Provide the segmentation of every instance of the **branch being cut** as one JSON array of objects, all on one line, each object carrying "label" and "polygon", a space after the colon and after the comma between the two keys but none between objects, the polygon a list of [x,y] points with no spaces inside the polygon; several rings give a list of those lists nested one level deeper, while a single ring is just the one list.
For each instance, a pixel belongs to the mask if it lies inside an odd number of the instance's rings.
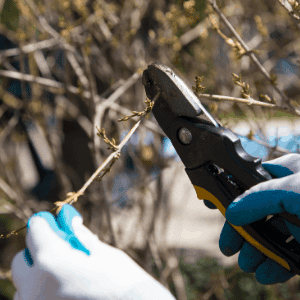
[{"label": "branch being cut", "polygon": [[[114,151],[102,164],[94,173],[78,192],[70,194],[70,195],[67,199],[63,201],[59,201],[54,203],[56,205],[60,208],[61,207],[65,204],[71,204],[77,201],[78,197],[82,195],[90,184],[97,178],[100,173],[111,161],[116,160],[120,157],[121,151],[121,150],[139,126],[145,117],[146,113],[142,115],[140,119],[129,132],[119,145],[114,148],[115,149]],[[159,92],[154,98],[153,101],[154,102],[156,101],[160,94]],[[150,111],[149,109],[148,112]]]},{"label": "branch being cut", "polygon": [[[139,126],[144,119],[147,113],[145,113],[144,113],[139,120],[129,132],[119,145],[114,147],[114,151],[101,165],[94,173],[89,179],[82,187],[81,189],[76,192],[71,192],[66,195],[69,197],[62,201],[58,201],[54,203],[56,207],[49,211],[58,213],[65,204],[72,204],[77,201],[80,196],[84,194],[85,191],[95,179],[99,176],[100,172],[104,170],[110,162],[110,167],[105,170],[106,174],[110,168],[113,164],[121,155],[121,150]],[[25,226],[17,230],[12,231],[12,232],[5,236],[0,234],[0,239],[5,238],[9,238],[10,236],[18,234],[22,230],[26,228]],[[156,101],[160,94],[159,92],[153,99],[153,103],[149,103],[148,106],[152,107],[154,102]],[[147,111],[148,112],[151,110],[146,108],[147,109],[143,112]]]}]

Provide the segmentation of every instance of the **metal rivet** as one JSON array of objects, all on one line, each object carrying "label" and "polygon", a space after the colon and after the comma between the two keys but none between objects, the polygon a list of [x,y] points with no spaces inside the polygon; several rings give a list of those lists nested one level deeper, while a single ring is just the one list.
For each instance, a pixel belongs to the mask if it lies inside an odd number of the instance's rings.
[{"label": "metal rivet", "polygon": [[208,166],[208,168],[209,172],[213,174],[213,175],[217,175],[221,173],[220,171],[221,171],[218,167],[212,164]]},{"label": "metal rivet", "polygon": [[181,142],[186,145],[190,144],[190,143],[192,140],[192,135],[190,131],[186,128],[183,127],[182,129],[181,127],[178,133],[178,137]]}]

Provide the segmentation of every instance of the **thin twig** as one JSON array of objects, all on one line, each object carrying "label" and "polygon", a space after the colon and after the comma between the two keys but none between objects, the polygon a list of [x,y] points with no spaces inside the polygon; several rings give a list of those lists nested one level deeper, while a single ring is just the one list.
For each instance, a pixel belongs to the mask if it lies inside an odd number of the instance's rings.
[{"label": "thin twig", "polygon": [[[55,202],[56,205],[60,207],[67,203],[73,204],[72,203],[77,201],[78,197],[82,195],[90,184],[95,180],[103,169],[111,162],[116,160],[120,157],[121,151],[123,147],[128,141],[145,117],[146,115],[145,113],[129,132],[120,144],[114,148],[114,151],[102,164],[94,173],[78,192],[74,193],[70,193],[68,198],[66,200],[62,201]],[[153,102],[155,102],[156,101],[160,94],[161,93],[156,93],[158,94],[154,97]]]},{"label": "thin twig", "polygon": [[87,89],[88,89],[89,85],[89,82],[87,78],[84,73],[84,72],[77,61],[74,53],[70,51],[67,51],[66,55],[68,60],[69,61],[71,66],[75,72],[84,88]]},{"label": "thin twig", "polygon": [[99,98],[96,104],[101,104],[101,108],[103,105],[105,108],[108,107],[127,91],[133,84],[137,82],[137,81],[141,76],[142,75],[136,72],[129,78],[113,93],[109,96],[109,98],[104,101],[101,101],[101,103]]},{"label": "thin twig", "polygon": [[18,114],[15,114],[9,121],[5,127],[0,134],[0,147],[2,147],[2,145],[5,140],[13,130],[18,123],[19,122],[19,118]]},{"label": "thin twig", "polygon": [[[300,29],[300,23],[299,25],[300,16],[295,13],[293,8],[289,1],[287,0],[278,0],[281,5],[287,10],[297,28]],[[299,3],[298,6],[299,8]]]},{"label": "thin twig", "polygon": [[[65,204],[72,204],[77,201],[77,200],[80,196],[84,194],[85,191],[90,185],[93,182],[109,163],[111,163],[111,164],[119,158],[121,154],[121,150],[128,141],[139,126],[144,119],[146,115],[145,113],[129,132],[119,145],[117,146],[115,151],[108,156],[107,158],[82,187],[81,189],[76,192],[71,192],[66,195],[69,197],[62,201],[58,201],[54,203],[57,206],[51,210],[50,211],[50,212],[54,212],[55,210],[57,214]],[[0,239],[3,238],[8,238],[13,235],[15,235],[22,230],[26,228],[26,226],[25,226],[21,228],[12,232],[5,236],[4,235],[0,235]],[[155,102],[158,97],[159,97],[160,93],[159,93],[154,97],[153,101]]]},{"label": "thin twig", "polygon": [[[74,193],[69,193],[69,197],[66,200],[62,201],[58,201],[53,204],[58,205],[56,206],[61,207],[65,204],[69,203],[70,204],[77,201],[78,197],[84,194],[85,191],[88,187],[98,176],[103,169],[110,163],[114,160],[118,159],[121,153],[121,150],[139,126],[143,119],[144,119],[145,115],[143,115],[140,119],[129,132],[119,145],[118,145],[116,150],[110,155],[94,173],[78,192]],[[159,93],[158,93],[153,100],[155,102],[158,97],[159,97]]]},{"label": "thin twig", "polygon": [[93,104],[95,105],[98,99],[97,96],[97,89],[94,74],[92,73],[90,60],[89,57],[89,49],[91,41],[90,39],[86,39],[85,44],[81,46],[81,53],[82,51],[84,61],[85,69],[87,73],[88,77],[88,81],[89,85],[88,86],[91,93],[91,99]]},{"label": "thin twig", "polygon": [[216,5],[216,0],[209,0],[209,1],[212,6],[212,7],[221,18],[225,24],[236,38],[240,44],[244,49],[245,50],[247,55],[249,55],[252,60],[258,68],[269,81],[277,92],[285,101],[285,103],[288,107],[290,111],[296,110],[293,106],[289,104],[289,98],[274,84],[274,80],[271,76],[259,61],[253,52],[254,51],[251,51],[247,45],[233,27],[226,17],[219,8],[217,4]]},{"label": "thin twig", "polygon": [[154,102],[148,99],[149,100],[144,101],[147,105],[146,109],[145,110],[141,112],[133,111],[131,112],[132,114],[128,116],[126,116],[118,120],[118,122],[126,121],[134,117],[138,116],[140,117],[145,115],[150,111],[151,111],[154,104]]},{"label": "thin twig", "polygon": [[167,262],[171,269],[171,274],[175,287],[176,293],[178,298],[176,299],[181,300],[186,300],[188,299],[186,294],[185,287],[185,282],[184,278],[179,269],[179,262],[177,257],[174,252],[173,254],[174,249],[169,255]]},{"label": "thin twig", "polygon": [[19,80],[23,80],[28,82],[37,83],[43,86],[53,88],[59,89],[63,89],[64,87],[65,86],[61,83],[50,79],[34,76],[29,74],[23,74],[19,72],[9,71],[4,70],[0,70],[0,76],[17,79]]},{"label": "thin twig", "polygon": [[18,200],[18,196],[16,192],[0,177],[0,188],[4,193],[8,195],[11,200],[16,201]]},{"label": "thin twig", "polygon": [[273,151],[276,151],[280,153],[281,155],[286,154],[292,153],[292,152],[283,148],[279,146],[276,146],[274,147],[265,142],[264,142],[261,140],[256,139],[258,138],[252,137],[251,140],[255,141],[255,142],[264,146]]},{"label": "thin twig", "polygon": [[50,39],[26,45],[16,48],[0,51],[0,60],[5,57],[17,56],[18,55],[22,52],[21,51],[25,54],[27,54],[33,52],[37,50],[48,49],[50,49],[55,46],[59,44],[61,42],[56,38],[52,38]]},{"label": "thin twig", "polygon": [[188,45],[190,43],[194,40],[201,36],[202,34],[206,34],[210,26],[204,21],[202,21],[193,28],[187,32],[181,35],[179,39],[181,45],[184,46]]},{"label": "thin twig", "polygon": [[33,12],[38,20],[40,24],[51,36],[60,41],[63,46],[68,48],[69,49],[73,52],[76,53],[76,49],[72,45],[68,44],[64,38],[52,27],[49,24],[43,15],[42,15],[37,6],[32,0],[25,0],[30,7]]},{"label": "thin twig", "polygon": [[237,102],[249,105],[256,105],[281,111],[289,112],[294,115],[298,116],[300,115],[300,111],[297,109],[295,109],[291,111],[288,107],[284,107],[273,104],[263,102],[255,100],[251,98],[247,99],[234,97],[229,96],[217,95],[205,94],[197,93],[196,95],[200,98],[204,98],[213,100],[222,101],[228,101]]},{"label": "thin twig", "polygon": [[2,10],[5,2],[5,0],[0,0],[0,16],[2,14]]},{"label": "thin twig", "polygon": [[4,102],[0,107],[0,120],[1,118],[6,111],[7,111],[8,107],[8,104],[7,106]]},{"label": "thin twig", "polygon": [[49,79],[51,79],[52,75],[51,76],[51,71],[47,61],[42,51],[40,50],[35,50],[33,54],[37,65],[39,69],[43,76]]},{"label": "thin twig", "polygon": [[[0,70],[0,76],[6,77],[9,78],[17,79],[29,82],[34,83],[40,84],[46,88],[55,89],[57,90],[56,93],[64,93],[65,91],[66,90],[73,94],[77,94],[77,95],[82,93],[82,96],[90,100],[91,96],[90,92],[86,91],[82,92],[76,87],[71,85],[64,85],[63,83],[53,80],[46,78],[35,76],[28,74],[23,74],[19,72],[10,71],[4,70]],[[99,95],[97,99],[100,99]]]},{"label": "thin twig", "polygon": [[100,153],[101,140],[97,138],[97,134],[96,127],[97,126],[101,127],[101,119],[104,112],[108,107],[112,108],[116,106],[114,102],[126,92],[131,86],[137,82],[137,80],[142,76],[138,73],[135,73],[129,78],[108,97],[109,98],[103,101],[103,98],[96,100],[96,104],[94,120],[93,122],[94,124],[94,131],[93,133],[94,139],[95,159],[98,164],[101,160]]},{"label": "thin twig", "polygon": [[[33,83],[36,83],[50,89],[56,89],[58,93],[64,93],[66,89],[69,92],[73,94],[80,95],[87,99],[91,99],[91,93],[88,91],[82,91],[78,88],[74,86],[70,85],[66,85],[60,82],[46,78],[35,76],[28,74],[23,74],[19,72],[10,71],[4,70],[0,70],[0,76],[4,76],[2,77],[17,79]],[[112,102],[116,100],[131,86],[139,79],[141,75],[137,73],[135,73],[119,88],[107,99],[104,102],[102,97],[98,95],[95,95],[96,103],[106,108],[109,107]]]},{"label": "thin twig", "polygon": [[[4,204],[4,208],[5,208],[10,211],[14,211],[15,214],[21,219],[25,222],[27,218],[29,218],[32,213],[30,209],[27,207],[21,207],[23,203],[22,202],[19,195],[15,192],[13,188],[11,188],[9,184],[0,177],[0,188],[9,198],[15,202],[13,208],[11,204],[12,203],[8,203]],[[0,239],[3,238],[7,238],[13,235],[15,235],[20,231],[27,227],[26,226],[16,230],[12,231],[12,232],[5,236],[1,234]]]},{"label": "thin twig", "polygon": [[115,145],[115,141],[113,138],[112,141],[109,140],[106,135],[104,127],[102,130],[97,127],[98,133],[97,135],[101,137],[104,141],[106,143],[110,146],[108,149],[112,149],[113,151],[117,151],[118,149],[119,148]]},{"label": "thin twig", "polygon": [[89,138],[93,137],[92,136],[92,133],[93,127],[92,123],[85,115],[81,114],[81,112],[78,107],[69,100],[69,99],[62,95],[57,95],[57,103],[58,105],[62,105],[64,107],[61,109],[65,109],[69,115],[76,119],[78,123],[81,127],[86,133]]},{"label": "thin twig", "polygon": [[[39,84],[47,88],[53,88],[59,90],[56,92],[62,93],[66,88],[70,93],[78,95],[81,94],[77,87],[69,85],[65,85],[60,82],[46,78],[39,77],[27,74],[22,74],[18,72],[4,70],[0,70],[0,76],[17,79],[21,79],[21,78],[25,81]],[[129,88],[140,78],[140,74],[135,73],[120,87],[105,100],[100,96],[96,95],[97,103],[99,106],[99,111],[97,109],[94,123],[97,125],[99,124],[99,112],[105,108],[109,107],[117,111],[124,111],[127,115],[131,112],[124,107],[122,107],[114,102]],[[149,129],[159,134],[162,134],[162,130],[154,123],[146,119],[143,125]],[[9,95],[11,100],[15,99],[18,103],[13,104],[15,108],[20,109],[22,106],[22,102],[12,95],[1,89],[0,85],[0,91],[4,92]],[[83,97],[89,99],[91,98],[91,94],[88,90],[81,93]],[[84,127],[86,129],[90,126],[89,121]],[[86,122],[85,117],[83,122]],[[95,137],[97,133],[95,130]]]}]

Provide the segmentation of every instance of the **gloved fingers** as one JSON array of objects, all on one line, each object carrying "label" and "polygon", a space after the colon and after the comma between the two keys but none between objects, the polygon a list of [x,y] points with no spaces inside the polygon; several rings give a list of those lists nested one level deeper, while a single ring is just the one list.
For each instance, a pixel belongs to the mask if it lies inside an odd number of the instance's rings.
[{"label": "gloved fingers", "polygon": [[257,267],[263,263],[267,258],[267,257],[246,241],[245,241],[240,252],[238,259],[238,263],[241,269],[246,272],[248,273],[252,273],[256,271]]},{"label": "gloved fingers", "polygon": [[37,253],[52,251],[56,251],[61,247],[65,247],[66,243],[62,240],[66,238],[67,234],[59,228],[52,214],[47,212],[40,212],[40,213],[33,215],[28,221],[27,227],[26,243],[32,259],[35,260]]},{"label": "gloved fingers", "polygon": [[[264,218],[270,215],[281,213],[286,211],[292,214],[296,214],[300,218],[300,194],[290,191],[285,190],[280,184],[279,190],[272,190],[263,190],[255,192],[250,193],[243,198],[238,198],[233,202],[229,206],[226,211],[226,219],[233,224],[237,226],[242,226]],[[283,180],[281,179],[275,179],[278,180]],[[263,185],[263,183],[259,185]]]},{"label": "gloved fingers", "polygon": [[298,193],[299,191],[299,174],[294,174],[280,178],[274,178],[274,179],[259,183],[247,190],[242,194],[237,197],[234,201],[235,202],[245,197],[250,194],[257,192],[264,191],[271,191],[284,190],[293,192]]},{"label": "gloved fingers", "polygon": [[256,278],[259,283],[264,284],[273,284],[286,282],[289,279],[295,275],[284,268],[282,267],[274,261],[268,258],[267,257],[266,261],[261,264],[256,270]]},{"label": "gloved fingers", "polygon": [[108,256],[112,256],[112,253],[124,253],[121,250],[107,244],[99,240],[98,236],[91,232],[87,227],[82,224],[82,218],[74,217],[72,221],[72,225],[76,236],[82,243],[87,249],[89,249],[91,255],[93,255],[93,253],[99,253],[99,250],[103,255],[107,254]]},{"label": "gloved fingers", "polygon": [[68,204],[65,204],[60,211],[56,217],[56,221],[59,227],[68,234],[74,233],[73,227],[72,225],[72,221],[75,216],[82,218],[78,211],[72,206]]},{"label": "gloved fingers", "polygon": [[91,253],[98,250],[99,247],[101,247],[106,244],[99,240],[98,236],[91,232],[87,227],[83,225],[83,219],[76,216],[75,216],[72,221],[72,225],[74,232],[76,236],[81,242]]},{"label": "gloved fingers", "polygon": [[56,220],[59,227],[67,234],[64,238],[74,249],[77,249],[89,255],[90,253],[89,251],[84,245],[81,241],[76,235],[74,231],[73,225],[73,221],[75,218],[79,218],[79,221],[82,225],[82,217],[74,207],[68,204],[67,204],[63,206],[61,210],[56,217]]},{"label": "gloved fingers", "polygon": [[216,209],[217,208],[211,201],[205,200],[204,199],[204,203],[208,208],[212,209]]},{"label": "gloved fingers", "polygon": [[269,163],[262,163],[263,168],[268,172],[274,177],[276,178],[280,178],[288,176],[294,174],[290,169],[280,165],[277,165]]},{"label": "gloved fingers", "polygon": [[231,256],[238,252],[242,247],[244,242],[244,238],[226,221],[223,227],[221,234],[220,233],[219,247],[222,253],[227,256]]},{"label": "gloved fingers", "polygon": [[265,169],[269,172],[276,177],[280,177],[289,176],[287,175],[298,173],[300,169],[300,155],[295,153],[293,154],[288,154],[272,160],[266,162],[262,164]]},{"label": "gloved fingers", "polygon": [[30,276],[30,268],[29,264],[25,260],[25,250],[23,250],[18,253],[17,253],[13,259],[11,266],[12,272],[12,279],[14,284],[17,289],[20,289],[19,284],[20,282],[20,284]]}]

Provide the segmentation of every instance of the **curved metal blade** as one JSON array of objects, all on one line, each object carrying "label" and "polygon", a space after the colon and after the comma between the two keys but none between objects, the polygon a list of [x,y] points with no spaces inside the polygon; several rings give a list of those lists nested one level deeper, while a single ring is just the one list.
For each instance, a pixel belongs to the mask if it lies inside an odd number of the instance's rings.
[{"label": "curved metal blade", "polygon": [[164,97],[168,102],[172,110],[176,115],[180,116],[195,117],[201,115],[203,112],[211,122],[217,127],[219,127],[219,125],[215,119],[208,113],[200,101],[184,82],[180,77],[175,74],[173,70],[166,66],[158,63],[154,63],[149,65],[147,70],[144,71],[143,78],[143,83],[145,86],[145,88],[154,84],[162,93]]}]

